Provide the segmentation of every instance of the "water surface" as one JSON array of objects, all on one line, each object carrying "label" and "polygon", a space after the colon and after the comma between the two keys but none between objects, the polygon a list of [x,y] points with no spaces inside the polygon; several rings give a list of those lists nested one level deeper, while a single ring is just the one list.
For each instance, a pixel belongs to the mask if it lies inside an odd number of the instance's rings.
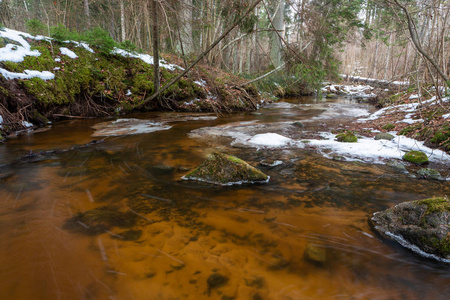
[{"label": "water surface", "polygon": [[[325,102],[308,99],[291,99],[283,103],[268,105],[257,112],[207,118],[177,113],[141,114],[132,117],[170,124],[171,129],[144,134],[104,138],[104,142],[63,152],[38,156],[25,160],[15,160],[19,156],[51,149],[67,149],[88,143],[93,139],[94,125],[108,120],[69,121],[53,125],[50,131],[20,136],[0,147],[0,196],[0,294],[3,299],[425,299],[446,299],[450,293],[449,266],[422,258],[395,244],[382,239],[370,228],[368,220],[373,213],[405,201],[450,194],[449,182],[416,180],[387,166],[329,160],[310,149],[257,149],[230,145],[230,138],[206,139],[190,137],[189,133],[195,129],[230,124],[265,124],[261,130],[277,127],[282,132],[284,123],[300,121],[306,125],[299,132],[325,128],[347,120],[368,107],[348,100]],[[180,180],[182,176],[197,166],[213,151],[223,151],[237,155],[272,176],[268,184],[222,187]],[[305,249],[315,249],[323,261],[319,262],[305,257]],[[263,160],[280,160],[284,164],[271,168],[258,165]]]}]

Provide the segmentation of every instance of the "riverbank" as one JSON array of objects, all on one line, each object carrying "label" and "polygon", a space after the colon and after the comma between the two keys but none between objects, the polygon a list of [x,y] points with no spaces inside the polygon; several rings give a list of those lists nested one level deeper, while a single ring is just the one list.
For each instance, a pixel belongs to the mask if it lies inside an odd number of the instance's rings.
[{"label": "riverbank", "polygon": [[[122,115],[135,111],[155,90],[153,83],[153,56],[117,48],[105,50],[101,43],[95,46],[82,42],[58,40],[3,28],[0,32],[0,140],[12,132],[40,127],[57,120]],[[146,105],[141,111],[173,111],[196,112],[223,112],[255,110],[259,101],[258,92],[251,86],[239,87],[245,81],[239,77],[204,65],[198,65],[195,70],[177,82],[162,94],[159,99]],[[160,62],[161,86],[174,78],[183,70],[181,59],[174,56],[166,56]]]}]

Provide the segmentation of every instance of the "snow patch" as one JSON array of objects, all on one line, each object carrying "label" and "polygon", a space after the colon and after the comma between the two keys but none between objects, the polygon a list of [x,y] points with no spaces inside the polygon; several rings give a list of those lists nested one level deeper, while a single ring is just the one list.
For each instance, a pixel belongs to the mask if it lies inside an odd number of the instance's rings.
[{"label": "snow patch", "polygon": [[22,73],[11,72],[4,69],[0,68],[0,74],[2,74],[7,80],[16,79],[30,79],[36,77],[40,78],[43,80],[49,80],[54,79],[55,75],[52,73],[48,71],[38,71],[26,70]]},{"label": "snow patch", "polygon": [[63,55],[65,55],[73,59],[78,58],[78,57],[74,52],[69,49],[64,47],[60,47],[60,53]]},{"label": "snow patch", "polygon": [[[147,54],[136,54],[122,49],[116,48],[112,51],[112,54],[123,55],[121,56],[128,57],[137,58],[148,64],[153,65],[154,61],[153,57]],[[173,64],[169,64],[165,61],[161,59],[162,60],[159,60],[160,67],[166,68],[167,69],[173,71],[176,69],[185,70],[179,66]]]},{"label": "snow patch", "polygon": [[194,83],[202,87],[206,87],[207,83],[205,80],[201,79],[198,81],[194,81]]},{"label": "snow patch", "polygon": [[445,119],[450,118],[450,113],[448,114],[443,115],[441,116]]}]

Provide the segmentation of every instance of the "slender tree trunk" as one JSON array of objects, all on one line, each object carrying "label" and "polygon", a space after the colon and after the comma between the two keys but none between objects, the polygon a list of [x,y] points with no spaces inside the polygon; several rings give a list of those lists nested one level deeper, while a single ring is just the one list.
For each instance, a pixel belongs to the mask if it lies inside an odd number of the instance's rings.
[{"label": "slender tree trunk", "polygon": [[121,28],[121,40],[123,43],[126,39],[126,35],[125,20],[125,13],[124,4],[124,0],[120,0],[120,4]]},{"label": "slender tree trunk", "polygon": [[89,0],[84,0],[84,10],[87,21],[87,27],[88,29],[91,28],[90,12],[89,5]]},{"label": "slender tree trunk", "polygon": [[152,27],[153,52],[154,70],[154,88],[155,94],[159,93],[160,84],[159,65],[159,47],[158,16],[158,7],[157,0],[151,0]]},{"label": "slender tree trunk", "polygon": [[285,27],[284,18],[284,12],[285,0],[275,0],[273,5],[274,9],[274,15],[272,16],[272,20],[273,26],[275,31],[272,34],[271,39],[271,43],[270,48],[271,46],[270,55],[271,59],[275,68],[282,64],[282,41],[281,37],[284,36]]},{"label": "slender tree trunk", "polygon": [[192,30],[192,15],[193,1],[191,0],[183,0],[182,2],[182,6],[181,33],[181,39],[183,46],[184,53],[188,55],[192,53],[194,50]]}]

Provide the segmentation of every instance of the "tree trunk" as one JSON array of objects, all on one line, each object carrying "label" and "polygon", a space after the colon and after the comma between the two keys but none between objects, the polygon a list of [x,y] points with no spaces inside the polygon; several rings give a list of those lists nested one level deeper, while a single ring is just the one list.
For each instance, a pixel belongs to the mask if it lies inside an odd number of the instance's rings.
[{"label": "tree trunk", "polygon": [[275,31],[271,34],[270,56],[275,68],[282,64],[282,38],[280,38],[284,36],[285,27],[284,18],[284,12],[285,0],[274,0],[273,3],[274,13],[272,17],[272,23]]},{"label": "tree trunk", "polygon": [[120,0],[120,4],[121,28],[121,40],[123,43],[126,39],[126,35],[125,20],[125,13],[124,4],[124,0]]},{"label": "tree trunk", "polygon": [[181,24],[181,41],[183,45],[183,49],[185,54],[187,55],[191,54],[194,50],[193,40],[192,27],[192,16],[193,0],[183,0],[181,9],[182,13]]},{"label": "tree trunk", "polygon": [[159,43],[158,20],[158,7],[157,0],[151,0],[152,27],[153,52],[154,70],[154,81],[153,79],[155,95],[159,93],[160,82],[159,67]]},{"label": "tree trunk", "polygon": [[90,29],[91,27],[90,13],[89,4],[89,0],[84,0],[84,8],[85,14],[87,21],[87,28]]}]

